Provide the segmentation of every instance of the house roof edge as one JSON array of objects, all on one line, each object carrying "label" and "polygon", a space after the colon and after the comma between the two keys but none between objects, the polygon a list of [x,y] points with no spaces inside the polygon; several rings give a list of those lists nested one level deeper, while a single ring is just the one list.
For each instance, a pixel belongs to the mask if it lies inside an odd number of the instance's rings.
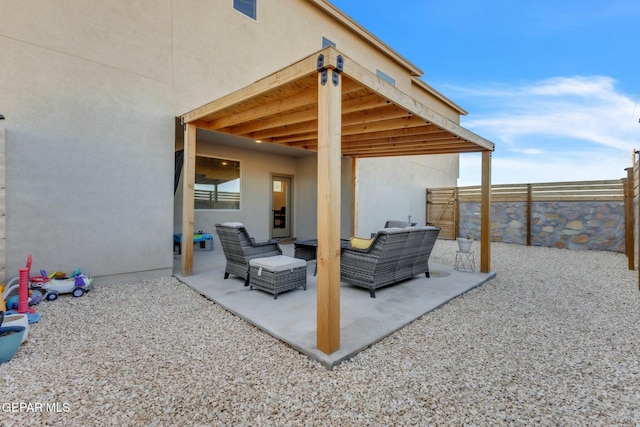
[{"label": "house roof edge", "polygon": [[412,76],[421,76],[424,74],[422,70],[412,63],[357,22],[327,0],[308,0],[334,18],[383,53],[408,70]]}]

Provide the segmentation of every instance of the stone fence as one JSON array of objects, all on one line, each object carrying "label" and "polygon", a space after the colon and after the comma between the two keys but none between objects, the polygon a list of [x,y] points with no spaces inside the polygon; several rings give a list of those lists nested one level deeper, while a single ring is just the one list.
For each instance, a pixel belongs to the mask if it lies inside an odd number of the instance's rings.
[{"label": "stone fence", "polygon": [[[505,201],[491,203],[491,241],[528,245],[584,250],[603,250],[625,252],[625,207],[623,201],[548,201],[516,202]],[[477,241],[480,235],[480,202],[458,202],[459,213],[458,224],[460,236],[473,235]]]},{"label": "stone fence", "polygon": [[[630,230],[626,228],[633,223],[633,213],[629,211],[629,178],[619,180],[493,185],[491,189],[491,241],[581,250],[605,250],[626,253],[629,249]],[[455,218],[455,229],[452,237],[472,235],[476,240],[480,238],[481,187],[477,186],[444,189],[439,193],[448,197],[431,197],[434,206],[442,199],[441,205],[451,210],[438,216]],[[430,195],[438,194],[434,189]]]}]

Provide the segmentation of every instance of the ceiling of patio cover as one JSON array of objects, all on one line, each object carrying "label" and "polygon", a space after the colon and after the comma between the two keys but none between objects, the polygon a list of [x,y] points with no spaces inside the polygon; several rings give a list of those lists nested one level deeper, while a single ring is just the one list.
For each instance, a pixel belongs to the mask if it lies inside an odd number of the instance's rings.
[{"label": "ceiling of patio cover", "polygon": [[200,128],[249,138],[258,141],[317,151],[318,141],[318,72],[329,69],[328,78],[330,85],[332,71],[337,70],[342,76],[342,113],[341,122],[342,132],[341,145],[342,155],[356,158],[493,151],[494,144],[464,128],[387,83],[371,72],[333,48],[327,48],[288,67],[235,92],[193,110],[182,117],[183,123],[192,123]]}]

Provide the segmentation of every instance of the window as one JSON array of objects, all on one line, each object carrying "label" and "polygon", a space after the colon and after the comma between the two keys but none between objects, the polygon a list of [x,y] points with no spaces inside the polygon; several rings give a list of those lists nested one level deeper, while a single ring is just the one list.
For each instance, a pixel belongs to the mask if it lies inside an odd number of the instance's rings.
[{"label": "window", "polygon": [[382,79],[384,81],[395,87],[395,79],[383,72],[378,69],[376,71],[376,75]]},{"label": "window", "polygon": [[249,17],[256,20],[257,16],[257,0],[233,0],[233,7],[240,12]]},{"label": "window", "polygon": [[197,155],[195,169],[195,184],[194,189],[195,209],[227,209],[236,210],[240,209],[240,162],[231,160],[198,156]]},{"label": "window", "polygon": [[322,49],[323,49],[330,46],[336,48],[336,43],[335,43],[323,36],[322,39]]}]

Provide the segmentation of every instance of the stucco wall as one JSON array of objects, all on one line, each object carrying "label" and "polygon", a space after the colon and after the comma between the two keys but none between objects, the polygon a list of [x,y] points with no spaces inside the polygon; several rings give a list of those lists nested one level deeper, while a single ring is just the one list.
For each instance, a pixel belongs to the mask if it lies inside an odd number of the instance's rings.
[{"label": "stucco wall", "polygon": [[[332,39],[343,53],[373,70],[377,68],[396,78],[398,88],[411,90],[407,71],[306,0],[259,1],[257,22],[232,9],[232,1],[160,0],[124,1],[71,0],[63,2],[28,0],[3,2],[0,18],[0,107],[5,117],[6,139],[7,274],[14,277],[30,252],[34,258],[34,269],[71,270],[80,266],[93,275],[117,278],[132,274],[155,276],[172,272],[171,234],[175,227],[173,181],[175,140],[174,133],[175,117],[272,73],[320,49],[322,36]],[[311,160],[274,160],[273,172],[296,174],[295,203],[298,209],[294,221],[306,232],[314,226],[307,213],[305,184],[312,185],[310,172],[300,168]],[[245,189],[259,204],[264,202],[263,183]],[[421,187],[455,184],[457,169],[443,182],[421,183]],[[449,107],[434,102],[431,106],[445,115],[456,116]],[[266,215],[243,212],[247,220],[267,221]],[[211,221],[197,214],[196,223],[201,222]],[[264,237],[265,231],[258,230],[256,238]],[[252,156],[246,156],[247,165],[253,164]]]},{"label": "stucco wall", "polygon": [[174,4],[173,23],[173,57],[174,81],[176,89],[176,116],[249,84],[321,49],[323,36],[334,42],[338,50],[375,73],[378,68],[396,80],[396,87],[408,93],[416,93],[426,105],[458,123],[460,118],[456,112],[433,97],[413,87],[411,77],[405,68],[379,51],[317,7],[311,1],[299,0],[258,1],[257,21],[248,18],[233,9],[229,0],[227,7],[211,7],[210,3],[192,0],[184,0],[178,5]]},{"label": "stucco wall", "polygon": [[387,159],[362,159],[358,161],[357,172],[358,191],[357,198],[357,225],[356,236],[367,236],[383,227],[386,221],[391,219],[407,221],[410,215],[412,222],[422,225],[426,224],[426,188],[432,184],[436,186],[450,186],[457,176],[458,168],[458,155],[450,155],[418,156],[396,157]]},{"label": "stucco wall", "polygon": [[[315,156],[298,159],[297,164],[296,187],[296,216],[295,233],[296,237],[301,239],[317,237],[317,157]],[[351,159],[343,158],[341,164],[341,228],[340,232],[341,238],[348,238],[352,236],[351,227],[351,201],[352,197],[351,182]]]},{"label": "stucco wall", "polygon": [[[79,266],[93,275],[116,275],[121,273],[154,271],[158,274],[171,273],[172,257],[166,248],[170,246],[172,199],[171,177],[166,171],[173,168],[173,95],[170,76],[170,8],[150,2],[131,5],[127,2],[68,2],[62,7],[58,2],[27,1],[5,3],[0,18],[0,90],[6,130],[7,188],[7,272],[13,278],[31,252],[35,269],[71,271]],[[146,14],[154,18],[137,23]]]}]

